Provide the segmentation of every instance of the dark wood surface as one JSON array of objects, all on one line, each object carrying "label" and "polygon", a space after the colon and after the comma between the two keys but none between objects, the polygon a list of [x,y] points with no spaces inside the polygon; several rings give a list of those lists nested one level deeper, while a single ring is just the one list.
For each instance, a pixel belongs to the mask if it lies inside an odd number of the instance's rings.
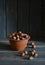
[{"label": "dark wood surface", "polygon": [[[0,41],[0,65],[20,65],[18,64],[24,65],[28,65],[26,64],[31,65],[29,64],[34,65],[40,65],[38,64],[43,65],[45,65],[45,42],[35,41],[36,46],[35,50],[37,51],[38,55],[38,57],[37,57],[32,60],[27,60],[27,56],[23,57],[22,57],[19,55],[20,51],[14,51],[10,49],[9,45],[9,41]],[[33,49],[34,48],[29,48],[29,46],[26,46],[28,47],[24,50],[28,50],[28,51]],[[29,45],[33,42],[31,41],[27,44]]]}]

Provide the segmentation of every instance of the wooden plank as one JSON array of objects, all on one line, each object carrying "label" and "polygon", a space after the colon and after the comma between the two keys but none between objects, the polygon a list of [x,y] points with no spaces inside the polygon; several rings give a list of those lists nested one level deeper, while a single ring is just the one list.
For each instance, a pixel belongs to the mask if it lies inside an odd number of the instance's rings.
[{"label": "wooden plank", "polygon": [[45,0],[42,0],[42,23],[41,21],[42,25],[42,36],[45,40]]},{"label": "wooden plank", "polygon": [[[30,15],[30,19],[31,23],[29,24],[31,24],[30,33],[33,39],[34,38],[36,39],[37,38],[38,40],[41,35],[41,0],[40,1],[38,0],[32,0],[31,2],[31,6]],[[34,36],[35,37],[33,37],[33,36]]]},{"label": "wooden plank", "polygon": [[10,0],[12,1],[6,0],[6,7],[7,15],[6,13],[7,17],[7,36],[11,33],[15,31],[17,31],[17,0]]},{"label": "wooden plank", "polygon": [[31,1],[27,0],[18,0],[18,30],[21,30],[23,32],[27,32],[29,35],[29,27],[30,23],[29,18],[29,2]]},{"label": "wooden plank", "polygon": [[3,38],[5,38],[5,31],[6,33],[5,28],[5,21],[4,23],[5,19],[4,21],[4,14],[5,16],[4,11],[4,0],[0,0],[0,36],[1,40]]},{"label": "wooden plank", "polygon": [[[31,35],[32,38],[36,38],[38,39],[41,35],[41,0],[40,1],[38,0],[33,0],[31,1],[27,0],[29,1],[26,0],[22,1],[24,0],[19,0],[18,3],[18,29],[24,32],[26,32]],[[33,36],[34,36],[35,37],[33,37]]]},{"label": "wooden plank", "polygon": [[[0,49],[0,64],[2,65],[6,64],[10,65],[9,64],[13,65],[17,64],[16,65],[22,64],[20,65],[28,65],[26,64],[31,65],[29,64],[33,65],[37,65],[35,64],[39,65],[40,62],[40,65],[42,65],[44,62],[44,65],[45,65],[45,54],[44,50],[45,52],[44,48],[40,48],[40,49],[39,51],[39,47],[38,50],[34,49],[38,52],[36,53],[39,53],[38,57],[33,59],[34,60],[27,60],[27,56],[28,58],[27,54],[25,57],[21,57],[20,54],[20,52],[16,51],[7,50],[3,50],[1,51]],[[37,45],[41,45],[39,46],[44,45],[45,45],[43,42],[35,41]],[[29,43],[30,44],[32,41],[29,42]],[[44,51],[41,51],[42,50]]]}]

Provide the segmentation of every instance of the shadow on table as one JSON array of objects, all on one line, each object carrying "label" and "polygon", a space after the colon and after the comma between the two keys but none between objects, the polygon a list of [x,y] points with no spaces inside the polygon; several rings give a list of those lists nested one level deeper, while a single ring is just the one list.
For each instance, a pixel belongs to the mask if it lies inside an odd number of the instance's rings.
[{"label": "shadow on table", "polygon": [[5,42],[0,42],[0,50],[11,50],[10,47],[10,45],[3,43]]}]

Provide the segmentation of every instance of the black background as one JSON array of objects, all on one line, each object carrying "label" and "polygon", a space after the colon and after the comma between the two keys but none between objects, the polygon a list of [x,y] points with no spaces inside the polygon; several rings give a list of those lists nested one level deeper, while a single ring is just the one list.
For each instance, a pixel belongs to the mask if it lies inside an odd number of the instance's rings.
[{"label": "black background", "polygon": [[42,38],[45,38],[45,0],[0,0],[0,40],[2,37],[3,39],[8,37],[7,36],[11,33],[15,31],[21,31],[27,33],[31,36],[31,39],[37,39],[38,40]]}]

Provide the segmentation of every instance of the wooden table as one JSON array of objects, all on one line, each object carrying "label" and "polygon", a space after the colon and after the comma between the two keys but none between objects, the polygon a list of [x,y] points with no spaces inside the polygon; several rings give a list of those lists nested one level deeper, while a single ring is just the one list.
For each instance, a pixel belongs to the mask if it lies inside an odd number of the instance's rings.
[{"label": "wooden table", "polygon": [[[38,64],[43,65],[45,65],[45,42],[43,42],[35,41],[36,45],[36,48],[35,49],[38,53],[38,57],[37,57],[32,60],[27,60],[27,57],[29,56],[22,57],[18,54],[20,53],[16,51],[12,51],[9,46],[9,42],[8,41],[4,42],[6,41],[1,41],[0,44],[0,65],[40,65]],[[32,48],[26,47],[28,48],[25,49],[30,50],[34,49]],[[30,45],[32,41],[31,40],[28,44],[30,47]]]}]

